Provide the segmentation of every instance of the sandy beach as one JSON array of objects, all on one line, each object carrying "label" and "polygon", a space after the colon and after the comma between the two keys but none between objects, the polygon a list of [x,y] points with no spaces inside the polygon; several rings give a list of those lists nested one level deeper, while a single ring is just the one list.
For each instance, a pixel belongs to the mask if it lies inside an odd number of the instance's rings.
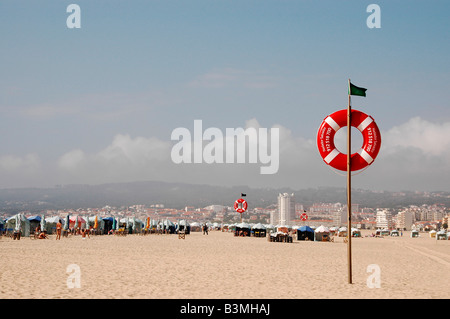
[{"label": "sandy beach", "polygon": [[[93,236],[89,239],[74,236],[57,241],[53,235],[47,241],[23,238],[19,241],[4,237],[0,241],[1,254],[0,263],[0,299],[21,298],[33,299],[48,298],[94,298],[197,299],[201,298],[214,299],[222,298],[231,299],[247,298],[252,299],[358,298],[450,298],[450,241],[437,241],[424,232],[419,238],[409,238],[410,232],[404,232],[403,237],[366,238],[372,231],[362,231],[363,238],[353,238],[353,285],[347,282],[347,248],[342,238],[335,237],[335,242],[313,242],[297,241],[295,236],[293,243],[273,243],[264,238],[234,237],[232,233],[212,231],[207,235],[194,232],[181,239],[176,235],[163,235]],[[373,269],[368,271],[368,265],[377,265],[379,269],[379,288],[368,285],[368,278],[373,284]],[[79,267],[79,287],[73,287],[75,267]]]}]

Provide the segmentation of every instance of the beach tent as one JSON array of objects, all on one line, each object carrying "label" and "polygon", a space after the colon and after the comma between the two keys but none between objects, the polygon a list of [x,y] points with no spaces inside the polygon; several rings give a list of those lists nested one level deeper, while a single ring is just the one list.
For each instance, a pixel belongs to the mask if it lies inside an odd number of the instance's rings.
[{"label": "beach tent", "polygon": [[41,220],[41,216],[37,215],[36,215],[26,218],[29,220],[30,224],[30,232],[33,233],[34,233],[36,228],[39,227],[40,229]]},{"label": "beach tent", "polygon": [[437,232],[436,235],[436,240],[447,240],[447,232],[446,234],[445,230],[441,230]]},{"label": "beach tent", "polygon": [[29,236],[30,234],[30,222],[24,215],[24,214],[19,213],[7,219],[6,224],[5,224],[7,229],[11,229],[13,231],[20,231],[22,237],[23,236]]},{"label": "beach tent", "polygon": [[338,237],[347,237],[347,227],[340,227],[338,230]]},{"label": "beach tent", "polygon": [[132,234],[135,227],[135,219],[129,218],[130,217],[127,217],[120,219],[119,223],[120,225],[120,227],[124,228],[128,234]]},{"label": "beach tent", "polygon": [[160,222],[159,224],[159,228],[163,231],[167,231],[171,234],[174,234],[175,232],[175,224],[169,220],[167,219],[165,220]]},{"label": "beach tent", "polygon": [[330,233],[331,236],[335,235],[338,231],[338,227],[332,226],[334,227],[330,227],[330,229],[329,227]]},{"label": "beach tent", "polygon": [[307,226],[302,226],[297,229],[297,240],[307,240],[314,241],[314,231],[311,227]]},{"label": "beach tent", "polygon": [[251,234],[251,227],[249,224],[245,223],[240,223],[236,225],[235,234],[236,235],[242,234],[242,235],[246,236],[250,236]]},{"label": "beach tent", "polygon": [[414,238],[419,237],[419,231],[416,230],[412,230],[411,233],[411,238]]},{"label": "beach tent", "polygon": [[79,229],[85,228],[86,223],[85,219],[77,215],[78,216],[70,216],[69,219],[69,227],[72,228],[81,228]]},{"label": "beach tent", "polygon": [[[89,228],[91,225],[93,229],[98,229],[101,234],[102,232],[105,227],[105,221],[97,216],[92,216],[87,218],[89,221]],[[96,226],[98,227],[95,227]]]},{"label": "beach tent", "polygon": [[63,224],[63,220],[61,217],[57,216],[54,216],[45,218],[46,223],[45,228],[48,234],[52,234],[56,232],[56,226],[58,222],[62,222],[60,223]]},{"label": "beach tent", "polygon": [[107,235],[111,229],[115,229],[114,226],[115,228],[114,218],[112,217],[106,217],[99,219],[99,224],[103,223],[103,228],[100,226],[99,225],[100,230],[104,230],[100,232]]},{"label": "beach tent", "polygon": [[287,233],[289,232],[289,228],[288,227],[290,226],[284,225],[276,225],[275,228],[276,232],[280,232]]},{"label": "beach tent", "polygon": [[328,228],[322,225],[316,229],[315,230],[315,241],[329,241],[330,239],[330,232]]},{"label": "beach tent", "polygon": [[390,233],[390,236],[397,237],[400,235],[399,231],[394,229],[394,231],[393,229]]},{"label": "beach tent", "polygon": [[196,222],[194,222],[190,224],[191,228],[191,231],[195,232],[199,232],[201,231],[201,227],[200,223]]},{"label": "beach tent", "polygon": [[354,237],[361,237],[361,231],[359,229],[355,228],[351,228],[351,236]]},{"label": "beach tent", "polygon": [[180,220],[177,224],[177,230],[178,232],[183,231],[186,233],[184,234],[190,234],[191,227],[189,223],[185,220]]},{"label": "beach tent", "polygon": [[135,217],[133,217],[132,220],[132,227],[133,233],[140,233],[143,227],[144,227],[144,223],[139,219]]},{"label": "beach tent", "polygon": [[266,232],[268,233],[275,232],[276,230],[274,225],[270,224],[267,224],[263,226],[267,227],[266,228]]},{"label": "beach tent", "polygon": [[266,227],[260,223],[253,225],[251,228],[252,231],[254,236],[257,237],[266,237]]}]

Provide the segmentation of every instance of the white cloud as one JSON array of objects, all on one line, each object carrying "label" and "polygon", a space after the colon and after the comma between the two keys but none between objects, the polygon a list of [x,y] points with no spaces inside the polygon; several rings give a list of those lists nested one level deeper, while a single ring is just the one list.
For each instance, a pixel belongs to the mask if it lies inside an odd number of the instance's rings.
[{"label": "white cloud", "polygon": [[383,143],[387,152],[406,151],[405,149],[412,147],[418,149],[428,156],[439,156],[448,155],[450,151],[450,122],[438,124],[424,120],[419,117],[414,117],[404,124],[394,127],[388,131],[383,136]]},{"label": "white cloud", "polygon": [[[27,177],[36,185],[39,177],[54,183],[88,183],[92,184],[141,180],[158,180],[170,182],[198,183],[229,186],[240,185],[248,185],[252,187],[291,187],[297,189],[321,186],[336,186],[345,187],[346,183],[345,173],[333,170],[324,163],[318,152],[315,139],[307,139],[293,135],[290,129],[279,125],[271,126],[279,129],[279,169],[276,174],[260,175],[260,167],[267,166],[259,161],[255,163],[247,163],[199,164],[174,164],[170,156],[172,147],[177,141],[170,141],[170,136],[165,139],[119,134],[114,137],[109,144],[95,152],[87,152],[81,149],[75,149],[63,154],[57,159],[55,168],[52,163],[46,163],[45,172],[31,178],[31,172],[39,172],[43,166],[37,154],[21,156],[6,155],[0,157],[0,177],[17,177],[24,185]],[[381,133],[382,143],[380,152],[374,163],[365,171],[355,176],[352,183],[355,188],[386,190],[449,190],[450,170],[450,147],[448,139],[450,123],[432,123],[419,118],[412,118],[406,122]],[[244,121],[244,129],[262,127],[256,118]],[[221,128],[224,134],[226,128]]]},{"label": "white cloud", "polygon": [[161,166],[169,161],[170,147],[171,144],[153,137],[148,138],[140,137],[133,138],[125,134],[117,134],[109,145],[95,153],[86,153],[79,149],[70,151],[62,155],[58,160],[59,173],[66,179],[60,183],[92,183],[119,182],[148,179],[148,180],[161,178],[165,171]]},{"label": "white cloud", "polygon": [[110,145],[95,155],[95,160],[102,162],[124,162],[128,164],[141,166],[154,161],[161,161],[166,159],[169,148],[169,143],[165,142],[153,137],[148,138],[140,137],[132,138],[128,135],[117,134],[115,137],[111,145]]},{"label": "white cloud", "polygon": [[78,168],[86,159],[86,155],[85,154],[82,150],[78,149],[76,149],[64,154],[59,158],[58,163],[59,168],[66,170],[74,170]]}]

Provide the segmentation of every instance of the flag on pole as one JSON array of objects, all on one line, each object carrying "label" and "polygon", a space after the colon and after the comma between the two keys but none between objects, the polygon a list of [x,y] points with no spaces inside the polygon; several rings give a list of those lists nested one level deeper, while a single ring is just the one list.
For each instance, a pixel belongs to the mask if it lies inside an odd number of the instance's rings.
[{"label": "flag on pole", "polygon": [[368,89],[364,88],[358,87],[354,85],[350,82],[349,89],[349,95],[361,96],[366,97],[366,90]]}]

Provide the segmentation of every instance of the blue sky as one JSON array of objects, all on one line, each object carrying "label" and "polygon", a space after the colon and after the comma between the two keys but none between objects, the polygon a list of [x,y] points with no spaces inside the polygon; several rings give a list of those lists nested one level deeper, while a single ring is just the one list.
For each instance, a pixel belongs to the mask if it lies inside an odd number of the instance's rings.
[{"label": "blue sky", "polygon": [[[3,137],[0,150],[0,187],[51,186],[56,184],[117,182],[139,180],[155,180],[263,187],[292,187],[297,189],[328,185],[345,187],[345,178],[334,173],[322,161],[315,146],[317,130],[324,117],[347,105],[347,79],[368,89],[366,98],[353,97],[352,106],[374,117],[382,133],[382,149],[374,164],[355,178],[354,187],[381,190],[449,190],[450,122],[449,3],[445,1],[196,1],[6,1],[0,2],[1,61],[0,94],[0,132]],[[194,119],[202,119],[204,127],[233,128],[254,125],[268,128],[276,126],[281,128],[280,172],[271,176],[260,176],[259,165],[207,164],[174,165],[170,159],[171,133],[177,127],[193,128]],[[381,7],[381,29],[368,29],[366,7],[373,2]],[[81,29],[68,29],[66,8],[73,2],[81,7]]]}]

